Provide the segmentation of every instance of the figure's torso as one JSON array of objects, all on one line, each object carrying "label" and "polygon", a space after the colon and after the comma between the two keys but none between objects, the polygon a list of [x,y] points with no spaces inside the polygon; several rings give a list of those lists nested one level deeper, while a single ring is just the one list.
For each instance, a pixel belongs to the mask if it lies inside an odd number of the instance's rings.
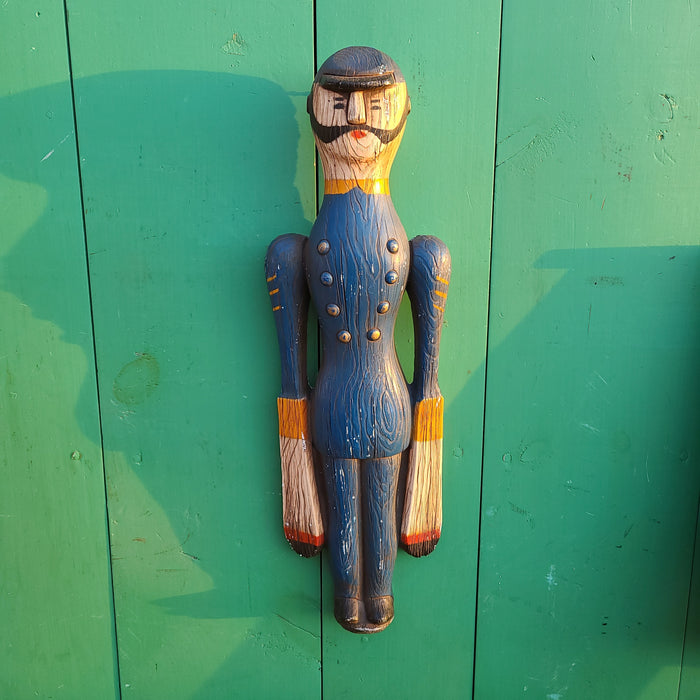
[{"label": "figure's torso", "polygon": [[312,397],[311,426],[314,445],[323,454],[335,457],[360,458],[390,456],[404,450],[410,440],[411,408],[407,385],[397,358],[393,338],[395,321],[408,276],[410,254],[407,238],[389,196],[368,194],[357,188],[343,195],[326,195],[306,248],[305,268],[312,299],[318,313],[322,340],[322,363]]}]

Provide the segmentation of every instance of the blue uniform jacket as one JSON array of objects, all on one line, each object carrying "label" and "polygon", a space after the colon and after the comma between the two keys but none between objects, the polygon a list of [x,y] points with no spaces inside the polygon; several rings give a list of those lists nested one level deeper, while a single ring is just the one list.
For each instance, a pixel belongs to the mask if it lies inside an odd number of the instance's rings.
[{"label": "blue uniform jacket", "polygon": [[357,187],[344,194],[326,194],[306,247],[304,259],[308,287],[319,317],[322,342],[322,360],[319,375],[311,397],[311,429],[314,445],[322,455],[338,458],[379,458],[397,454],[409,446],[412,412],[409,390],[395,351],[393,333],[399,305],[407,283],[410,259],[407,237],[389,195],[367,194]]}]

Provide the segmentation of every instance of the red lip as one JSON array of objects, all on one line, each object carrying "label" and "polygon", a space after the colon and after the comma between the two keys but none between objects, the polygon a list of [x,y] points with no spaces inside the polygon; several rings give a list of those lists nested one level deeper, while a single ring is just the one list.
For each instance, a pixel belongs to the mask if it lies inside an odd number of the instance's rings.
[{"label": "red lip", "polygon": [[364,137],[367,133],[366,131],[358,130],[354,130],[350,132],[352,137],[356,139],[360,139]]}]

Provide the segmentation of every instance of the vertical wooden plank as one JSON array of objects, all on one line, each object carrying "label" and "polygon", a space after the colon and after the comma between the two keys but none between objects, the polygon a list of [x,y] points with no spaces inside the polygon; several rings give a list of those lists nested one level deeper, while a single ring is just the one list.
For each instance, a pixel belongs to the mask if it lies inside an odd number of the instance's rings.
[{"label": "vertical wooden plank", "polygon": [[[324,688],[327,697],[465,697],[471,694],[480,475],[486,317],[500,4],[448,2],[430,6],[417,2],[390,2],[371,7],[371,21],[349,16],[346,7],[323,0],[317,3],[318,62],[347,45],[371,45],[384,51],[397,61],[407,81],[413,107],[391,176],[392,198],[409,238],[422,234],[436,234],[450,246],[453,268],[441,349],[440,383],[445,399],[444,461],[444,533],[435,553],[418,561],[399,551],[394,580],[396,618],[386,630],[370,637],[348,634],[334,621],[332,588],[328,568],[324,574]],[[410,379],[413,350],[409,307],[405,303],[397,336],[402,362]]]},{"label": "vertical wooden plank", "polygon": [[63,7],[59,1],[2,4],[0,11],[0,209],[3,215],[0,236],[0,459],[3,486],[0,495],[0,555],[3,561],[0,582],[0,616],[4,630],[0,654],[0,696],[4,698],[117,698],[113,622],[103,474],[89,299]]},{"label": "vertical wooden plank", "polygon": [[658,4],[595,1],[574,6],[553,2],[505,3],[503,24],[487,395],[476,685],[476,697],[629,697],[660,700],[676,698],[697,506],[700,407],[697,394],[699,230],[697,200],[699,108],[694,67],[698,65],[697,18],[691,5],[680,1]]},{"label": "vertical wooden plank", "polygon": [[124,692],[135,698],[315,697],[320,691],[319,563],[299,561],[286,544],[282,531],[276,401],[279,385],[276,339],[264,277],[263,258],[271,238],[291,230],[307,234],[314,205],[313,143],[310,135],[300,135],[297,121],[305,112],[305,89],[313,64],[311,1],[248,3],[123,2],[94,13],[91,1],[71,0],[69,5],[96,330],[113,548],[119,651]]}]

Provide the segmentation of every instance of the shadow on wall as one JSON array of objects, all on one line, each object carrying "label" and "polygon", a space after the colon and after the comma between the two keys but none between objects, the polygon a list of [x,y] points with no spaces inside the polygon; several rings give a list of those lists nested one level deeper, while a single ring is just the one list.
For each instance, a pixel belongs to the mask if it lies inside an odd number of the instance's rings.
[{"label": "shadow on wall", "polygon": [[[259,78],[211,73],[163,72],[116,73],[78,80],[75,85],[88,243],[92,276],[98,349],[101,364],[123,347],[143,352],[150,342],[162,343],[166,336],[183,336],[196,325],[199,331],[218,312],[222,328],[209,328],[207,333],[227,334],[236,341],[236,354],[245,354],[239,329],[252,320],[251,300],[263,308],[255,287],[267,242],[281,230],[308,230],[294,182],[299,135],[290,98],[279,86]],[[24,301],[37,317],[51,320],[63,330],[66,342],[78,344],[90,355],[91,339],[76,329],[69,294],[83,283],[79,262],[65,259],[65,248],[82,235],[75,228],[75,160],[57,157],[75,149],[73,129],[65,134],[65,109],[70,109],[68,85],[60,84],[1,99],[3,121],[11,127],[2,131],[0,173],[22,182],[39,182],[48,192],[44,213],[10,250],[4,261],[3,286]],[[33,131],[35,115],[43,115],[47,123],[60,122],[51,141],[45,124]],[[216,372],[228,368],[223,349],[205,347],[217,358]],[[103,399],[113,391],[104,378]]]},{"label": "shadow on wall", "polygon": [[[279,378],[276,341],[262,263],[269,240],[283,232],[309,230],[295,182],[298,149],[309,156],[304,177],[314,191],[313,144],[310,135],[300,140],[294,98],[303,107],[304,97],[291,96],[270,81],[237,75],[166,71],[118,73],[76,80],[75,91],[110,516],[122,681],[163,697],[190,697],[226,660],[238,677],[271,661],[282,670],[268,681],[284,695],[284,678],[308,672],[318,686],[318,566],[298,567],[281,535],[276,406]],[[30,308],[35,322],[50,321],[59,331],[54,342],[79,346],[87,359],[92,356],[80,218],[69,86],[60,84],[1,99],[2,120],[12,126],[0,135],[0,173],[16,182],[40,184],[45,204],[17,237],[3,258],[0,286]],[[73,410],[85,439],[99,445],[92,382],[85,382],[75,406],[56,406],[59,421]],[[303,580],[287,588],[277,585],[281,570]]]},{"label": "shadow on wall", "polygon": [[528,275],[562,270],[562,278],[499,346],[489,349],[476,683],[477,697],[514,697],[525,689],[539,697],[626,697],[644,700],[676,696],[684,638],[699,492],[700,416],[700,246],[551,250],[540,258]]},{"label": "shadow on wall", "polygon": [[[275,668],[263,681],[270,696],[287,697],[289,679],[304,677],[318,687],[318,568],[292,556],[281,534],[275,401],[279,376],[276,339],[261,266],[268,243],[281,232],[309,230],[295,182],[298,151],[308,154],[308,179],[314,179],[311,135],[299,136],[293,100],[277,85],[256,78],[208,73],[144,72],[106,75],[79,80],[75,86],[110,514],[122,680],[145,697],[198,698],[229,697],[231,688],[259,690],[261,668]],[[678,545],[678,532],[686,536],[697,500],[697,376],[693,374],[699,344],[697,322],[698,248],[671,247],[550,252],[537,265],[569,271],[505,341],[491,350],[485,474],[478,683],[501,677],[504,666],[518,679],[539,664],[557,665],[564,649],[578,660],[558,686],[541,686],[552,697],[592,677],[614,686],[615,664],[634,662],[634,653],[677,638],[688,541]],[[44,114],[48,123],[71,106],[64,84],[1,99],[0,110],[13,128],[0,133],[1,174],[24,183],[39,183],[46,191],[46,206],[6,252],[0,285],[63,333],[55,342],[79,346],[86,357],[93,356],[89,326],[73,306],[84,294],[83,260],[67,253],[82,236],[73,179],[75,159],[58,157],[74,145],[72,135],[57,125],[51,144],[37,143],[26,115]],[[76,405],[56,408],[74,414],[87,440],[97,444],[93,385],[85,382]],[[642,577],[654,582],[640,598],[619,601],[620,627],[597,583],[602,577],[613,586],[631,587]],[[449,521],[460,509],[459,476],[447,467],[444,548],[449,548]],[[443,387],[451,411],[476,404],[467,394],[482,386],[483,366],[457,397]],[[549,630],[545,652],[531,630]],[[620,655],[609,653],[611,636]],[[525,620],[514,632],[512,619]]]}]

